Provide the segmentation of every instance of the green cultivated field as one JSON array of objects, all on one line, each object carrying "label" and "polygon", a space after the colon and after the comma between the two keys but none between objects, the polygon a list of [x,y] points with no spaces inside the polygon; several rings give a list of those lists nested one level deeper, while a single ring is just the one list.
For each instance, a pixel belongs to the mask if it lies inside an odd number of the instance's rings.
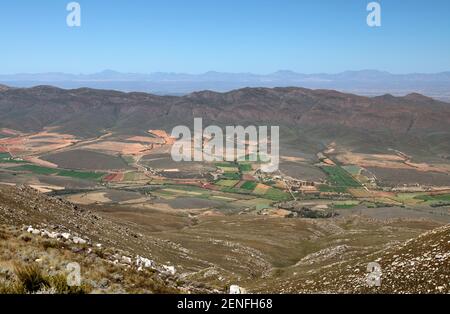
[{"label": "green cultivated field", "polygon": [[216,184],[220,186],[227,187],[233,187],[240,182],[238,181],[240,180],[219,180]]},{"label": "green cultivated field", "polygon": [[225,173],[220,176],[224,179],[233,180],[240,180],[241,178],[241,177],[240,173]]},{"label": "green cultivated field", "polygon": [[57,173],[58,176],[69,177],[80,179],[91,180],[99,180],[106,174],[104,173],[89,172],[85,172],[70,170],[62,170]]},{"label": "green cultivated field", "polygon": [[241,187],[241,189],[248,190],[248,191],[252,191],[256,188],[257,184],[256,182],[250,181],[246,181]]},{"label": "green cultivated field", "polygon": [[338,209],[350,209],[360,204],[360,202],[358,201],[348,200],[350,201],[341,201],[333,202],[333,208]]},{"label": "green cultivated field", "polygon": [[362,169],[358,166],[354,165],[350,165],[346,166],[342,166],[343,169],[350,173],[350,174],[355,176],[360,175]]},{"label": "green cultivated field", "polygon": [[35,174],[48,175],[56,174],[58,171],[57,169],[49,168],[33,165],[24,165],[17,167],[9,168],[9,170],[18,171],[27,171],[31,172]]},{"label": "green cultivated field", "polygon": [[224,162],[220,162],[222,163],[216,163],[215,166],[219,168],[235,168],[236,166],[235,164]]},{"label": "green cultivated field", "polygon": [[35,165],[30,165],[28,164],[26,165],[10,168],[8,170],[19,171],[27,171],[31,172],[35,174],[44,175],[55,175],[65,177],[70,177],[79,179],[92,180],[98,180],[102,178],[106,173],[86,172],[71,170],[62,170],[51,168],[43,167]]},{"label": "green cultivated field", "polygon": [[326,167],[322,167],[322,168],[329,178],[329,180],[333,186],[343,187],[348,188],[354,188],[361,187],[361,184],[354,179],[349,173],[340,167],[338,166],[324,166]]},{"label": "green cultivated field", "polygon": [[247,163],[243,164],[240,164],[239,167],[240,172],[248,172],[252,171],[252,165]]},{"label": "green cultivated field", "polygon": [[417,199],[425,201],[439,201],[450,202],[450,194],[443,194],[441,195],[426,195],[416,196],[415,199]]},{"label": "green cultivated field", "polygon": [[280,201],[287,201],[292,199],[292,198],[290,194],[275,188],[270,188],[263,196],[264,198],[279,202]]},{"label": "green cultivated field", "polygon": [[16,163],[18,164],[25,163],[25,161],[11,159],[12,156],[8,153],[0,153],[0,163],[12,163],[12,164]]},{"label": "green cultivated field", "polygon": [[340,186],[340,187],[335,186],[321,185],[319,186],[319,190],[320,192],[337,193],[345,193],[347,192],[347,188],[345,187]]}]

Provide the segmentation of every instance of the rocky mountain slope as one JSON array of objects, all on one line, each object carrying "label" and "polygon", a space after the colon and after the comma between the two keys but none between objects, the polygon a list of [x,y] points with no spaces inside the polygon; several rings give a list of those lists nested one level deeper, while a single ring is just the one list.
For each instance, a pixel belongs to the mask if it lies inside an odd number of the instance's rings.
[{"label": "rocky mountain slope", "polygon": [[26,132],[38,131],[45,127],[55,127],[58,131],[85,137],[95,137],[107,131],[125,134],[143,133],[150,129],[163,129],[170,131],[174,125],[192,125],[194,117],[202,117],[205,124],[234,125],[280,125],[284,141],[292,140],[295,144],[308,142],[317,145],[334,141],[351,148],[362,149],[377,147],[383,149],[394,147],[402,151],[405,142],[408,149],[426,152],[435,149],[434,154],[448,154],[449,145],[441,144],[448,142],[450,135],[450,105],[418,94],[413,94],[403,97],[396,97],[389,95],[371,98],[358,96],[327,90],[311,90],[300,88],[249,88],[222,93],[208,91],[198,92],[182,97],[159,96],[142,93],[125,93],[113,91],[86,89],[68,90],[45,86],[26,89],[0,89],[0,128],[8,128]]},{"label": "rocky mountain slope", "polygon": [[[203,285],[185,281],[179,277],[174,266],[161,264],[151,259],[151,251],[160,249],[171,251],[169,245],[159,240],[136,234],[128,226],[111,221],[59,199],[47,197],[28,187],[0,186],[0,293],[174,293],[203,293],[212,291]],[[68,287],[66,283],[67,271],[66,266],[72,263],[77,263],[81,266],[82,285],[78,287]],[[138,247],[142,249],[132,249]]]},{"label": "rocky mountain slope", "polygon": [[[204,293],[225,292],[226,288],[210,288],[203,281],[206,277],[206,272],[198,271],[199,281],[185,275],[169,261],[190,256],[183,249],[166,240],[140,233],[135,224],[115,220],[59,199],[46,196],[26,186],[0,186],[0,293]],[[350,247],[344,244],[320,250],[308,255],[291,267],[293,272],[302,271],[302,275],[276,276],[266,279],[271,292],[296,293],[330,292],[335,293],[450,293],[450,226],[446,225],[403,243],[393,242],[381,247],[378,251],[361,249],[361,253],[347,259]],[[67,265],[77,263],[81,266],[82,283],[81,287],[70,287],[66,285]],[[377,263],[380,267],[381,286],[367,287],[368,263]],[[213,265],[205,265],[206,269],[215,269]]]},{"label": "rocky mountain slope", "polygon": [[[425,233],[418,237],[401,244],[396,245],[356,261],[338,263],[321,269],[319,273],[297,287],[300,291],[309,292],[314,291],[318,292],[347,293],[384,293],[393,294],[442,293],[446,294],[450,293],[450,224]],[[379,264],[374,269],[371,265]]]}]

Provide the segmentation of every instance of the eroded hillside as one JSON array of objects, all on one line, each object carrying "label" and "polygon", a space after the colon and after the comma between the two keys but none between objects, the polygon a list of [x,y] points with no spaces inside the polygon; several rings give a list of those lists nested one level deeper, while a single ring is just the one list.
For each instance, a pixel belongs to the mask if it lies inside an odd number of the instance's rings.
[{"label": "eroded hillside", "polygon": [[[187,223],[182,228],[159,221],[157,229],[115,214],[69,203],[60,199],[46,196],[26,186],[0,186],[0,218],[1,232],[0,279],[2,292],[85,293],[109,293],[224,292],[232,284],[238,284],[249,292],[294,293],[328,292],[339,293],[383,292],[392,293],[448,293],[450,228],[437,221],[419,219],[373,219],[357,216],[323,219],[292,219],[246,215],[206,215],[197,217],[194,223]],[[83,281],[82,287],[74,290],[66,286],[63,279],[67,265],[74,262],[80,264]],[[369,289],[366,284],[367,265],[374,262],[379,263],[383,272],[381,288]],[[39,284],[30,288],[27,279],[30,274],[38,274]],[[146,213],[147,217],[155,222],[161,214]]]}]

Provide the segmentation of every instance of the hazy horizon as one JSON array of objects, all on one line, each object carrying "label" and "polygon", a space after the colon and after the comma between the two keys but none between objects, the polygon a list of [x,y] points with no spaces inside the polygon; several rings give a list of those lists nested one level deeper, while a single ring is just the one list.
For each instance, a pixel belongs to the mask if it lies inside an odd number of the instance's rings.
[{"label": "hazy horizon", "polygon": [[311,75],[321,75],[326,74],[331,75],[354,72],[374,72],[385,73],[393,75],[404,75],[423,74],[427,75],[432,74],[450,73],[450,68],[437,71],[425,72],[393,72],[381,69],[372,68],[350,69],[336,72],[326,71],[311,71],[313,72],[296,71],[289,69],[280,69],[270,72],[259,72],[237,71],[219,71],[214,69],[198,72],[188,72],[164,71],[144,71],[136,72],[118,71],[112,67],[101,70],[90,72],[77,72],[55,71],[47,71],[35,72],[31,71],[15,72],[7,72],[9,73],[0,72],[0,76],[27,75],[52,74],[81,75],[88,75],[105,73],[134,74],[148,75],[161,73],[168,74],[202,75],[211,73],[232,74],[249,74],[261,76],[270,75],[283,72],[290,72],[298,74]]}]

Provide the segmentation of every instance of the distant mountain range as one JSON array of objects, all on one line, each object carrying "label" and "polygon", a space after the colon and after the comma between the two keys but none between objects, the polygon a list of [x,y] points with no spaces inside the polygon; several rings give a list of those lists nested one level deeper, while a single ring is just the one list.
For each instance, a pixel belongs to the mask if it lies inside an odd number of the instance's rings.
[{"label": "distant mountain range", "polygon": [[334,74],[321,73],[317,74],[303,74],[285,70],[265,75],[261,75],[249,73],[224,73],[211,71],[201,74],[167,73],[161,72],[148,74],[134,73],[122,73],[110,70],[106,70],[101,72],[92,74],[81,74],[51,73],[0,75],[0,84],[17,87],[31,87],[39,85],[50,85],[62,88],[79,88],[84,87],[115,90],[129,92],[146,92],[163,95],[184,95],[195,91],[208,90],[224,92],[247,87],[301,87],[319,89],[333,89],[368,96],[376,96],[388,93],[399,96],[415,92],[441,100],[450,101],[450,71],[432,74],[415,73],[411,74],[392,74],[387,72],[372,70],[350,71]]}]

